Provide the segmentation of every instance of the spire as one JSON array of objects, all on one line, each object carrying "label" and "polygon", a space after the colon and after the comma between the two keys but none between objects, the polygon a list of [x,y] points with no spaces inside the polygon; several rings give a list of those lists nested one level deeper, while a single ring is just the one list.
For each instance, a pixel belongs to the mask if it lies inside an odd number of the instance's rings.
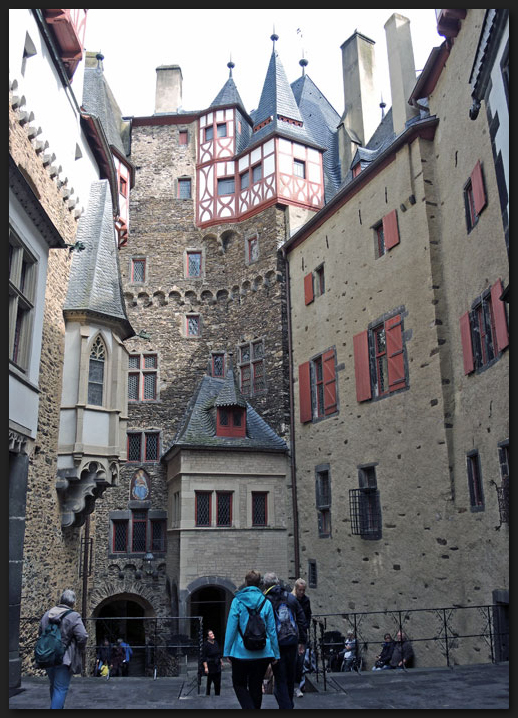
[{"label": "spire", "polygon": [[229,76],[226,82],[218,94],[212,102],[210,107],[214,107],[234,105],[238,105],[246,112],[244,104],[240,96],[232,76],[232,71],[235,65],[230,57],[230,61],[226,64],[229,69]]}]

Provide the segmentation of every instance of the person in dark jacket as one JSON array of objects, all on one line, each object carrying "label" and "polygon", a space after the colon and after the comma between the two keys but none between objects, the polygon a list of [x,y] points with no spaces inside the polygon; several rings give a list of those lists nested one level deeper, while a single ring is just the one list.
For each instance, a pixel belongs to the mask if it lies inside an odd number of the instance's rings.
[{"label": "person in dark jacket", "polygon": [[[260,709],[262,702],[262,682],[269,664],[275,665],[280,656],[275,623],[272,606],[264,597],[259,587],[261,580],[261,576],[259,572],[252,570],[247,573],[245,580],[246,586],[236,593],[231,605],[228,617],[223,654],[230,660],[232,667],[232,682],[236,696],[242,709]],[[267,634],[266,644],[264,648],[259,650],[249,650],[245,647],[241,633],[244,633],[248,622],[248,608],[257,609],[262,606],[260,614],[265,622]]]},{"label": "person in dark jacket", "polygon": [[103,665],[110,667],[111,663],[111,646],[108,638],[105,638],[102,645],[98,649],[96,657],[95,675],[100,675],[100,672]]},{"label": "person in dark jacket", "polygon": [[295,582],[292,593],[300,603],[305,615],[306,623],[307,638],[306,649],[304,653],[299,653],[297,657],[295,684],[295,694],[298,698],[303,696],[303,690],[305,682],[304,671],[304,665],[306,658],[309,664],[309,653],[310,635],[311,619],[312,613],[310,600],[306,593],[307,582],[303,579],[299,577]]},{"label": "person in dark jacket", "polygon": [[403,669],[412,665],[414,658],[414,651],[411,642],[403,631],[398,631],[391,659],[389,664],[391,669]]},{"label": "person in dark jacket", "polygon": [[279,641],[280,659],[272,668],[274,677],[274,694],[280,709],[294,709],[293,699],[295,680],[297,657],[300,654],[304,655],[307,638],[305,615],[300,603],[293,595],[280,585],[280,581],[275,573],[266,573],[263,580],[264,592],[267,597],[271,601],[275,614],[280,603],[284,600],[291,609],[295,618],[298,630],[298,635],[290,645],[283,645]]},{"label": "person in dark jacket", "polygon": [[375,657],[375,663],[371,670],[381,670],[390,668],[390,660],[391,660],[395,644],[390,634],[386,633],[384,637],[384,642],[381,649],[380,654]]},{"label": "person in dark jacket", "polygon": [[207,635],[207,640],[204,642],[202,650],[202,663],[204,672],[207,676],[206,695],[210,695],[210,690],[212,683],[214,686],[214,691],[216,696],[220,696],[221,680],[221,673],[223,666],[222,652],[215,638],[215,634],[212,630],[208,630]]},{"label": "person in dark jacket", "polygon": [[[81,672],[82,666],[81,652],[86,644],[88,636],[81,618],[80,614],[73,610],[61,619],[60,630],[63,642],[67,647],[61,664],[46,669],[50,684],[50,709],[63,709],[72,675]],[[39,636],[44,631],[50,621],[60,617],[75,606],[76,594],[71,589],[66,589],[62,594],[59,604],[47,611],[41,619],[39,627]]]}]

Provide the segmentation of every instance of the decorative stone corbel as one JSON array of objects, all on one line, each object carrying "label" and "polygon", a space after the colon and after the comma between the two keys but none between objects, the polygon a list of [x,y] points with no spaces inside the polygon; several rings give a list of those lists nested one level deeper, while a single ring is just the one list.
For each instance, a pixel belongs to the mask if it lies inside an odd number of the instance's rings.
[{"label": "decorative stone corbel", "polygon": [[106,467],[102,461],[87,460],[81,467],[58,470],[58,474],[56,482],[56,489],[60,498],[62,517],[62,527],[82,526],[87,515],[93,512],[96,500],[102,496],[106,488],[116,484],[119,472],[118,462],[112,462]]}]

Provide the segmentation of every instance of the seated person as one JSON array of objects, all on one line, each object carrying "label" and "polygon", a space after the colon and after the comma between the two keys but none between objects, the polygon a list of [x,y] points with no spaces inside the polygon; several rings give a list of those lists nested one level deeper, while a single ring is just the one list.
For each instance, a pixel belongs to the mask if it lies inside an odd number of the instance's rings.
[{"label": "seated person", "polygon": [[390,660],[392,656],[394,648],[394,642],[390,634],[386,633],[384,637],[384,642],[381,649],[380,654],[375,657],[375,663],[372,670],[379,670],[386,669],[390,668]]},{"label": "seated person", "polygon": [[398,631],[392,655],[389,664],[390,668],[397,669],[403,669],[412,665],[414,658],[414,652],[411,643],[404,632]]}]

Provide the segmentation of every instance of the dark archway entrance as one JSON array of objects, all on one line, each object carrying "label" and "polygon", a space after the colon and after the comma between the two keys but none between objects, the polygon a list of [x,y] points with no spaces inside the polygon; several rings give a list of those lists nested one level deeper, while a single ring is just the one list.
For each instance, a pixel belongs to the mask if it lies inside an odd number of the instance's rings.
[{"label": "dark archway entrance", "polygon": [[226,618],[228,613],[229,599],[229,594],[225,589],[215,585],[211,585],[198,589],[191,594],[190,599],[189,616],[201,616],[203,619],[203,635],[205,640],[207,631],[210,629],[214,631],[216,639],[221,648],[223,649],[226,623]]},{"label": "dark archway entrance", "polygon": [[106,637],[113,646],[119,637],[125,639],[133,649],[133,653],[129,667],[129,675],[144,675],[145,633],[144,619],[145,613],[143,606],[132,600],[117,599],[103,604],[98,613],[96,623],[96,645],[100,646]]}]

